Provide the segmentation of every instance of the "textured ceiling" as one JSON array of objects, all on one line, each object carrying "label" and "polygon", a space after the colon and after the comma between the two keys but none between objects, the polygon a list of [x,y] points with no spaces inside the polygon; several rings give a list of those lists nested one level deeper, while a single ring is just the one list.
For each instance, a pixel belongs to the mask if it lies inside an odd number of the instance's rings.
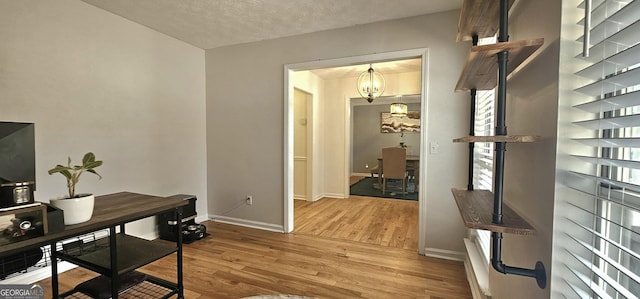
[{"label": "textured ceiling", "polygon": [[381,21],[420,15],[461,8],[461,0],[245,0],[83,0],[83,1],[203,49],[213,48],[222,46],[270,39]]}]

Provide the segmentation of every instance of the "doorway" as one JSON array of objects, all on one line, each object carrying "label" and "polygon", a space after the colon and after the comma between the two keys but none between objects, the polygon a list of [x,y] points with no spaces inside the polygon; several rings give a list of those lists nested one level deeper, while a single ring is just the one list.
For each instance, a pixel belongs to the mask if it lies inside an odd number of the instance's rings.
[{"label": "doorway", "polygon": [[[371,103],[364,101],[360,98],[351,98],[351,165],[351,180],[350,195],[409,200],[417,200],[418,195],[416,180],[420,162],[419,155],[421,146],[420,137],[421,123],[419,122],[421,109],[420,94],[407,94],[403,92],[421,92],[410,86],[398,88],[398,94],[381,96]],[[382,186],[382,148],[402,147],[406,153],[405,168],[407,180],[392,180],[387,182],[384,194]],[[420,73],[412,75],[412,68],[407,68],[408,72],[400,73],[406,86],[409,81],[420,81]],[[404,115],[392,114],[389,108],[395,103],[406,104],[407,110]],[[420,65],[420,59],[404,61],[407,66],[411,64]]]},{"label": "doorway", "polygon": [[[285,84],[284,127],[285,132],[284,149],[284,186],[285,190],[284,207],[284,232],[292,232],[294,228],[294,161],[294,116],[295,72],[306,70],[371,63],[379,63],[389,61],[416,58],[421,58],[421,78],[420,82],[421,90],[421,123],[426,124],[428,101],[428,91],[427,87],[428,77],[427,69],[428,59],[428,49],[417,49],[352,57],[285,65]],[[332,114],[337,124],[330,128],[337,128],[336,133],[342,135],[342,140],[331,140],[336,143],[327,142],[326,147],[342,148],[333,157],[324,157],[337,160],[342,169],[332,172],[321,165],[317,171],[336,173],[342,183],[340,187],[335,185],[333,190],[338,190],[344,197],[349,195],[349,182],[348,178],[351,172],[351,166],[348,162],[351,158],[351,110],[349,98],[343,97],[343,104],[330,107],[331,111],[322,111]],[[425,232],[426,199],[424,187],[426,182],[425,175],[419,175],[419,191],[418,252],[424,255],[425,245],[425,237],[421,232]],[[423,167],[420,167],[420,173],[426,174],[426,169],[428,162],[424,146],[422,146],[419,153]],[[427,131],[426,126],[420,133],[420,143],[424,144],[427,139]],[[323,158],[314,156],[314,160]],[[329,183],[324,182],[323,188]]]}]

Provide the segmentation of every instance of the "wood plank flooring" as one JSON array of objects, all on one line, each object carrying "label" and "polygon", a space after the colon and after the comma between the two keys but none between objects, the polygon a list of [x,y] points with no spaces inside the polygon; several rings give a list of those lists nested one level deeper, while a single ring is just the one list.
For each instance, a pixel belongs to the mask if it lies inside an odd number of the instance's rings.
[{"label": "wood plank flooring", "polygon": [[[402,223],[413,219],[398,220],[402,213],[411,210],[407,207],[412,201],[352,197],[348,199],[336,200],[326,198],[314,203],[296,202],[296,233],[288,234],[277,233],[212,222],[204,222],[212,236],[184,246],[184,268],[185,298],[239,298],[261,294],[291,294],[322,298],[472,298],[462,263],[420,256],[416,252],[417,232],[408,234],[409,229],[395,229]],[[170,256],[141,268],[143,272],[169,280],[175,281],[175,257]],[[61,291],[65,291],[97,274],[77,267],[60,275]],[[41,282],[45,287],[45,297],[50,298],[50,278]],[[352,223],[340,225],[338,219]],[[361,219],[349,214],[359,214]],[[345,210],[344,205],[352,207]]]},{"label": "wood plank flooring", "polygon": [[347,199],[325,198],[315,202],[295,200],[295,232],[299,234],[307,234],[367,243],[410,250],[417,253],[418,231],[418,201],[379,198],[358,196],[352,196]]}]

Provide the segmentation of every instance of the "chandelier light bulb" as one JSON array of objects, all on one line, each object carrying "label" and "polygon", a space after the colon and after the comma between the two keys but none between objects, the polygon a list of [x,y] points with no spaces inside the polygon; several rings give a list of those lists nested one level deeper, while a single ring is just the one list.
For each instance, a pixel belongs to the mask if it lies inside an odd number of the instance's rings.
[{"label": "chandelier light bulb", "polygon": [[384,78],[380,73],[375,71],[371,64],[369,69],[361,74],[358,79],[357,84],[357,89],[360,95],[364,98],[370,103],[376,98],[382,95],[384,91],[386,84]]}]

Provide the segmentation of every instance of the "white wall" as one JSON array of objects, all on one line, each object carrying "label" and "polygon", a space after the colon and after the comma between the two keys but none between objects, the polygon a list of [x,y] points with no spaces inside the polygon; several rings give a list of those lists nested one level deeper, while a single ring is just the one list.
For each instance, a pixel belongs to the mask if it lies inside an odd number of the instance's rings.
[{"label": "white wall", "polygon": [[[510,234],[504,234],[502,250],[502,260],[506,265],[530,269],[534,268],[536,261],[542,261],[546,268],[548,283],[550,283],[554,196],[558,101],[558,76],[560,20],[561,2],[553,0],[542,1],[521,1],[512,11],[509,22],[510,26],[510,40],[514,41],[544,37],[544,45],[537,53],[535,58],[509,80],[507,86],[507,112],[506,121],[509,135],[541,135],[542,142],[523,144],[508,144],[505,163],[504,200],[528,220],[537,230],[537,236],[521,236]],[[490,287],[493,298],[513,298],[516,289],[519,298],[549,298],[550,294],[549,284],[545,289],[539,289],[534,278],[513,275],[504,275],[492,269],[490,273]]]},{"label": "white wall", "polygon": [[[49,176],[46,171],[59,163],[65,163],[68,155],[77,162],[86,151],[93,151],[99,159],[104,160],[104,165],[97,170],[104,178],[99,181],[90,174],[84,174],[78,186],[78,192],[92,192],[99,195],[121,191],[128,191],[163,196],[180,193],[195,194],[198,198],[197,209],[204,217],[207,211],[205,121],[205,84],[204,51],[80,1],[71,0],[51,1],[26,0],[22,1],[0,1],[0,121],[35,122],[37,187],[36,200],[45,201],[52,197],[63,195],[67,189],[61,175]],[[131,226],[130,233],[153,237],[153,220],[144,220]]]},{"label": "white wall", "polygon": [[310,196],[311,200],[317,200],[321,198],[323,194],[325,178],[324,175],[324,168],[321,162],[326,158],[325,151],[320,149],[325,140],[323,127],[324,110],[321,104],[324,97],[324,80],[310,71],[300,71],[295,73],[294,78],[294,86],[312,95],[312,114],[307,122],[312,124],[312,136],[307,136],[312,139],[312,152],[310,158],[312,170],[312,183]]},{"label": "white wall", "polygon": [[[288,64],[418,48],[429,48],[429,95],[428,135],[430,140],[440,142],[440,154],[432,158],[427,171],[427,247],[442,250],[462,252],[465,231],[450,191],[451,186],[464,186],[466,177],[466,146],[452,143],[453,138],[467,135],[468,95],[453,92],[469,45],[455,42],[459,11],[442,13],[326,31],[278,39],[206,50],[207,90],[207,142],[209,215],[224,214],[254,224],[282,227],[284,220],[284,123],[284,82],[283,65]],[[344,136],[344,124],[330,124],[325,126],[325,136]],[[254,195],[254,204],[229,211],[248,194]],[[337,113],[338,118],[344,114],[343,107],[326,106],[325,114]],[[343,148],[344,138],[340,140],[326,140],[327,147]],[[343,154],[335,157],[326,157],[343,166],[346,159]],[[336,169],[326,168],[325,175],[335,173]],[[324,90],[332,88],[328,81]]]}]

